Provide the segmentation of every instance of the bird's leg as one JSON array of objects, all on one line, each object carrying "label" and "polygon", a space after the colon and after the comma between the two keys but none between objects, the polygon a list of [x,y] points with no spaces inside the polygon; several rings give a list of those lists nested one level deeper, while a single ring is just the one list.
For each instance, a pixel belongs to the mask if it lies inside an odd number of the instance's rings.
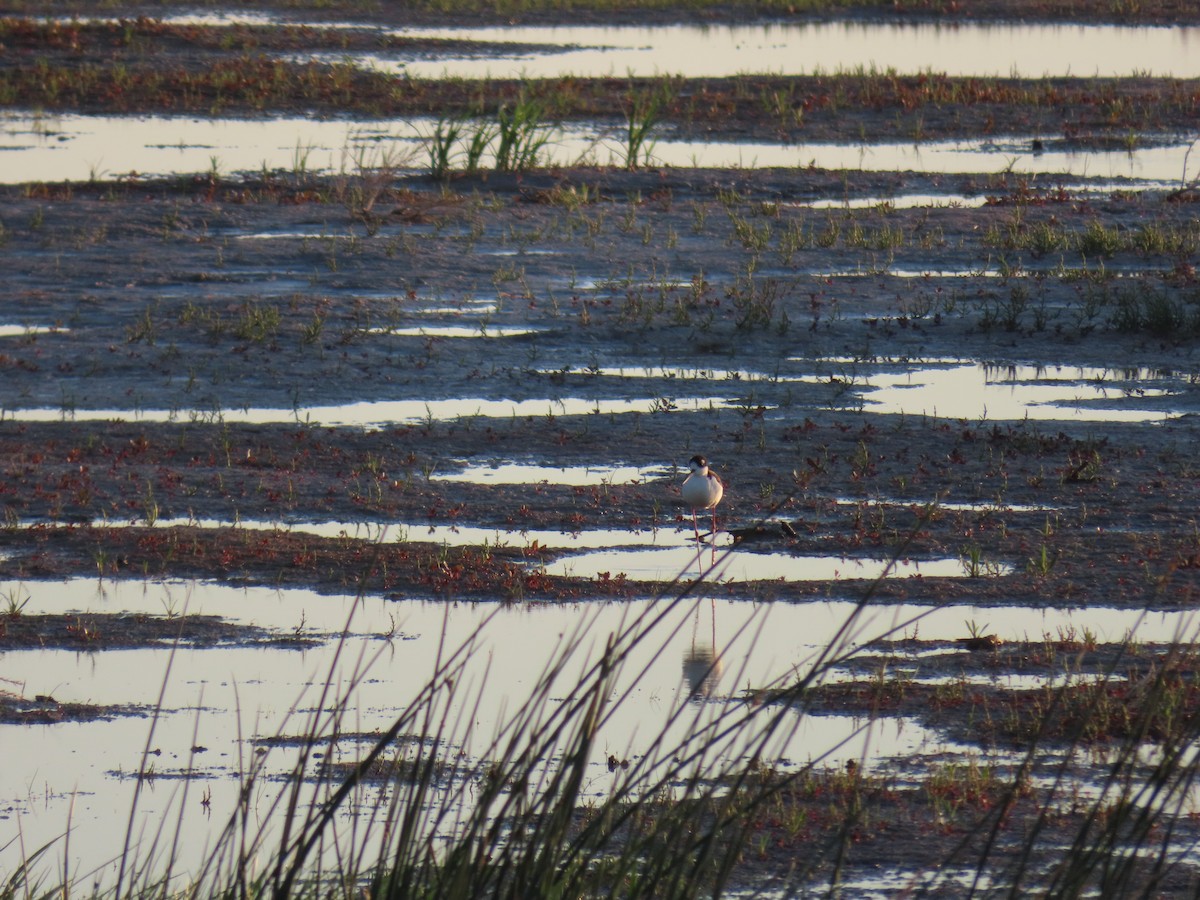
[{"label": "bird's leg", "polygon": [[702,576],[703,572],[702,551],[703,546],[699,535],[697,518],[695,510],[693,510],[693,520],[697,550],[697,567],[698,571]]}]

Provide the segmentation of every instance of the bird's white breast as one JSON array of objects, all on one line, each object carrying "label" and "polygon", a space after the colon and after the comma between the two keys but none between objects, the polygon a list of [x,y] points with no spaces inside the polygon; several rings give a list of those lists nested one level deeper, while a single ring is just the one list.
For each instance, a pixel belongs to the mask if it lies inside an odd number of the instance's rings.
[{"label": "bird's white breast", "polygon": [[685,502],[690,506],[697,509],[713,508],[720,500],[723,495],[723,487],[719,478],[711,473],[703,475],[693,473],[682,483],[681,494]]}]

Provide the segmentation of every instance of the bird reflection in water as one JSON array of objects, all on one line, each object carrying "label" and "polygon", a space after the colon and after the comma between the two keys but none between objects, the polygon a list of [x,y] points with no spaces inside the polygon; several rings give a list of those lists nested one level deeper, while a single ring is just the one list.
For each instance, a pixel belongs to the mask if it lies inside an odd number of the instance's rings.
[{"label": "bird reflection in water", "polygon": [[715,599],[710,599],[708,606],[710,613],[710,629],[707,635],[703,634],[701,628],[702,611],[705,606],[702,601],[697,603],[690,647],[684,651],[682,667],[683,675],[689,691],[689,699],[699,701],[712,696],[716,688],[723,670],[723,661],[716,641],[715,628]]}]

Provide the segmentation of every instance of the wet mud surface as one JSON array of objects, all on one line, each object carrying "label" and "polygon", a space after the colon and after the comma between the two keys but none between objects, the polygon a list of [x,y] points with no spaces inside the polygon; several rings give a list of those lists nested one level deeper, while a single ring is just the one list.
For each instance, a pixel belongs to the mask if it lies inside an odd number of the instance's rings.
[{"label": "wet mud surface", "polygon": [[[1055,228],[1066,246],[1099,226],[1118,236],[1161,230],[1190,241],[1191,206],[1148,191],[1091,196],[1007,182],[973,186],[952,178],[942,189],[989,190],[981,208],[813,210],[799,200],[829,189],[819,176],[645,173],[592,177],[580,172],[382,190],[369,215],[336,202],[337,184],[314,184],[305,191],[214,184],[211,195],[173,186],[8,192],[4,202],[11,290],[0,303],[0,321],[56,329],[5,337],[0,356],[8,406],[0,430],[5,518],[0,566],[12,579],[94,573],[214,577],[344,590],[362,575],[348,561],[407,550],[285,534],[77,527],[106,521],[147,526],[161,519],[366,522],[403,527],[418,556],[421,525],[476,525],[505,531],[627,529],[631,539],[684,525],[676,477],[651,476],[628,483],[554,484],[556,466],[637,467],[660,471],[701,450],[727,480],[724,526],[746,530],[741,551],[925,558],[961,555],[1014,567],[1011,577],[899,580],[879,586],[877,598],[981,599],[990,603],[1185,607],[1194,601],[1199,547],[1190,523],[1197,487],[1190,451],[1198,399],[1192,338],[1121,319],[1138,296],[1154,296],[1192,316],[1191,251],[1116,251],[1094,270],[1081,253],[1038,254],[1018,247],[1024,233]],[[1028,421],[937,418],[934,406],[905,415],[871,414],[871,378],[925,360],[944,365],[966,358],[1004,366],[1090,367],[1113,386],[1101,400],[1068,400],[1062,421]],[[580,585],[536,573],[555,548],[513,546],[470,563],[447,582],[395,558],[371,589],[481,598],[493,582],[519,596],[580,598]],[[507,461],[546,467],[545,483],[494,484],[438,477]],[[828,594],[826,584],[715,584],[719,594],[793,599]],[[862,190],[930,190],[929,179],[868,177]],[[1135,409],[1166,417],[1157,423],[1103,421],[1106,413]],[[897,277],[898,269],[958,270],[956,277]],[[363,423],[325,427],[343,405]],[[765,518],[789,522],[794,532],[753,530]],[[985,271],[999,253],[1011,259],[1008,276]],[[525,402],[539,412],[513,415],[505,405]],[[600,412],[610,403],[632,403],[631,412]],[[568,399],[591,412],[563,415]]]},{"label": "wet mud surface", "polygon": [[[531,102],[546,121],[618,129],[654,108],[655,138],[685,141],[830,142],[918,142],[1030,135],[1037,151],[1147,148],[1194,129],[1200,84],[1195,78],[948,77],[933,71],[915,75],[872,71],[786,77],[754,74],[726,78],[632,77],[517,79],[413,78],[354,64],[354,56],[376,56],[396,64],[451,56],[475,58],[530,53],[534,45],[407,36],[388,28],[454,24],[453,20],[388,5],[353,27],[301,24],[172,23],[148,16],[97,21],[0,18],[0,94],[9,106],[67,112],[261,116],[285,113],[339,117],[350,113],[371,121],[423,116],[443,120],[484,116]],[[1111,23],[1071,4],[1066,14],[1047,4],[1009,2],[896,11],[882,8],[839,10],[839,20],[898,24],[994,21]],[[1136,24],[1200,22],[1194,10],[1140,3]],[[713,10],[717,24],[823,21],[822,16],[797,17],[781,11],[766,19],[733,9]],[[680,21],[679,10],[640,10],[630,21],[644,26]],[[619,9],[599,15],[577,10],[564,25],[623,22]],[[514,24],[479,12],[459,25]],[[554,53],[554,45],[540,45],[540,53]]]},{"label": "wet mud surface", "polygon": [[[969,637],[941,652],[922,656],[858,654],[847,667],[850,680],[832,681],[807,690],[799,688],[787,700],[817,714],[869,710],[875,715],[912,717],[972,745],[1025,749],[1035,743],[1067,746],[1079,741],[1092,746],[1115,745],[1133,739],[1163,740],[1172,715],[1191,720],[1200,712],[1200,696],[1195,689],[1196,660],[1193,655],[1165,646],[1096,645],[1073,639],[1013,643],[984,650],[957,649],[978,644]],[[1173,693],[1169,713],[1161,720],[1144,721],[1140,714],[1161,691]],[[929,643],[908,642],[910,653],[918,644],[928,651]],[[863,672],[875,676],[862,681]]]},{"label": "wet mud surface", "polygon": [[[386,172],[313,179],[299,172],[0,188],[0,253],[7,274],[0,323],[16,331],[0,338],[0,579],[31,587],[66,577],[190,579],[451,601],[602,602],[679,590],[618,568],[593,579],[549,574],[573,533],[624,532],[631,547],[692,526],[677,493],[688,456],[702,452],[726,480],[721,526],[739,537],[735,552],[868,559],[961,558],[962,577],[724,580],[689,587],[723,597],[793,602],[832,598],[1044,608],[1193,609],[1200,584],[1196,445],[1200,406],[1200,292],[1195,190],[1073,179],[846,172],[570,169],[434,179]],[[1043,740],[1103,745],[1130,740],[1128,722],[1108,713],[1170,692],[1176,715],[1195,717],[1194,660],[1162,648],[1097,645],[1082,636],[996,645],[907,643],[864,648],[845,668],[847,680],[772,699],[822,713],[913,717],[969,745],[1020,750],[1059,704]],[[1033,794],[957,782],[941,796],[850,771],[798,786],[787,812],[763,816],[746,872],[764,871],[855,822],[854,865],[922,869],[958,846],[969,861],[988,815],[1010,822],[1013,849],[1040,827],[1046,847],[1081,830],[1085,812],[1063,807],[1052,822]],[[39,615],[33,609],[0,617],[0,652],[245,643],[287,648],[301,641],[201,616]],[[881,376],[978,363],[1016,372],[1014,392],[1074,369],[1073,384],[1109,386],[1103,397],[1066,398],[1057,417],[938,414],[938,403],[884,414],[871,406]],[[691,86],[711,102],[686,128],[778,137],[760,106],[735,117],[734,81]],[[1178,129],[1194,114],[1194,87],[1131,82],[1100,87],[1154,111],[1153,128]],[[0,722],[44,723],[118,715],[122,710],[0,693]],[[928,116],[929,134],[978,133],[1030,119],[1003,96],[962,115]],[[894,111],[919,86],[896,81],[887,100],[852,102],[854,127],[882,138],[904,130]],[[1088,120],[1066,84],[1050,130],[1084,143],[1130,127]],[[542,475],[514,485],[441,477],[514,462],[542,468]],[[422,539],[429,526],[495,529],[497,540],[459,547]],[[242,46],[284,47],[313,37],[245,29]],[[96,32],[82,65],[128,51],[111,32]],[[1076,677],[1070,692],[1015,687],[1004,679]],[[616,114],[617,84],[601,89],[580,115]],[[846,121],[816,104],[805,126],[827,135]],[[830,805],[867,797],[870,818],[829,814]],[[675,474],[612,481],[602,474],[619,465]],[[1003,4],[1004,12],[1056,17],[1060,6]],[[556,482],[566,466],[597,471],[586,484]],[[347,523],[341,537],[304,533],[310,523]],[[1167,3],[1144,5],[1151,20],[1185,14]],[[564,545],[525,539],[527,531],[561,533]],[[356,536],[362,523],[388,528],[382,539]],[[1001,4],[978,4],[970,16],[998,16]],[[451,110],[464,96],[422,99]],[[934,198],[911,207],[894,201],[908,194]]]},{"label": "wet mud surface", "polygon": [[[898,780],[839,772],[821,773],[782,792],[778,806],[766,811],[750,825],[751,845],[761,849],[747,853],[741,868],[768,885],[785,859],[800,857],[846,894],[867,896],[873,891],[950,898],[962,896],[977,877],[981,858],[996,878],[1039,880],[1053,884],[1078,878],[1086,848],[1080,847],[1072,865],[1059,848],[1086,834],[1095,847],[1102,846],[1107,834],[1085,803],[1048,812],[1035,788],[1014,789],[994,783],[987,772],[948,765],[941,778],[917,788]],[[1151,863],[1134,860],[1121,875],[1136,884],[1155,883],[1165,894],[1192,890],[1195,879],[1184,865],[1160,869]],[[1181,836],[1193,837],[1194,824],[1181,822]]]},{"label": "wet mud surface", "polygon": [[[201,647],[232,643],[257,644],[268,638],[262,629],[226,622],[214,616],[183,615],[168,617],[87,612],[61,615],[31,614],[20,612],[0,615],[0,652],[46,649],[102,650],[115,648],[188,646]],[[271,646],[280,646],[279,642],[271,641]]]},{"label": "wet mud surface", "polygon": [[[521,532],[625,532],[633,545],[691,526],[677,494],[684,459],[703,451],[727,481],[721,526],[739,537],[738,552],[828,557],[962,558],[964,577],[704,582],[712,596],[791,602],[870,595],[870,601],[1057,607],[1193,608],[1200,562],[1195,526],[1196,361],[1192,336],[1117,320],[1129,286],[1192,309],[1194,250],[1114,249],[1100,276],[1077,250],[1042,256],[1017,245],[1038,227],[1078,240],[1094,222],[1122,236],[1155,229],[1185,235],[1192,207],[1160,191],[1087,193],[1029,181],[778,173],[560,173],[382,186],[370,211],[353,206],[348,187],[332,181],[82,186],[8,190],[2,199],[11,287],[0,301],[0,322],[20,326],[0,348],[7,407],[0,428],[0,578],[30,586],[65,577],[197,579],[451,601],[602,602],[672,589],[622,574],[617,551],[608,578],[565,578],[545,570],[569,551]],[[1020,751],[1054,702],[1053,688],[1019,691],[1003,678],[1054,674],[1064,658],[1086,676],[1057,724],[1059,744],[1076,742],[1084,720],[1092,746],[1120,746],[1129,728],[1095,709],[1127,709],[1142,688],[1099,676],[1108,669],[1151,682],[1161,652],[1127,662],[1115,650],[1033,644],[910,659],[915,648],[865,649],[846,685],[830,683],[795,700],[812,714],[910,717],[968,745]],[[756,819],[744,879],[789,866],[795,850],[854,830],[851,872],[942,860],[1001,808],[1013,848],[1047,815],[1036,796],[1005,806],[995,787],[954,787],[952,813],[931,801],[928,788],[889,786],[868,796],[868,819],[829,813],[828,790],[784,800],[809,823],[791,832],[782,817]],[[996,420],[871,412],[871,378],[928,361],[969,359],[1044,367],[1093,367],[1115,388],[1106,399],[1079,402],[1097,420]],[[23,648],[49,641],[83,650],[174,641],[180,624],[25,615],[7,625]],[[860,195],[947,191],[991,197],[981,206],[820,210],[803,204],[838,191]],[[123,712],[12,697],[9,721],[49,722]],[[418,401],[396,420],[325,426],[330,408],[362,402]],[[512,461],[542,468],[525,484],[438,478]],[[537,401],[539,413],[482,415],[469,402],[456,419],[435,404],[465,396],[483,402]],[[447,547],[422,538],[425,526],[495,528],[492,541]],[[194,620],[184,641],[280,641]],[[1177,666],[1165,681],[1189,716],[1196,705],[1191,672]],[[576,397],[588,404],[636,401],[632,412],[568,414],[554,405]],[[962,269],[953,279],[866,272],[886,255],[889,267]],[[1161,422],[1104,422],[1102,412],[1135,408],[1161,412]],[[554,483],[561,467],[594,467],[598,477],[583,484]],[[1049,833],[1077,833],[1085,811],[1064,809]],[[312,521],[348,523],[340,538],[303,533]],[[618,464],[654,473],[624,482],[602,475]],[[982,273],[999,252],[1018,264],[1005,276]],[[382,540],[354,535],[356,522],[388,527]],[[922,834],[919,853],[899,853],[900,835]],[[88,420],[91,410],[117,409],[126,421]],[[927,760],[910,777],[927,786],[937,769]],[[478,336],[441,336],[448,325]]]},{"label": "wet mud surface", "polygon": [[129,705],[100,705],[76,702],[60,702],[51,696],[39,695],[30,698],[4,690],[0,690],[0,725],[51,725],[68,722],[86,722],[111,719],[124,716],[146,716],[153,711]]},{"label": "wet mud surface", "polygon": [[[529,52],[539,45],[414,37],[360,28],[324,27],[318,25],[176,24],[157,18],[165,13],[161,11],[139,18],[34,20],[12,16],[0,20],[0,31],[5,49],[13,55],[18,65],[56,61],[77,69],[108,65],[119,58],[144,67],[123,89],[109,93],[110,103],[122,93],[137,98],[136,83],[142,79],[161,80],[164,75],[196,74],[228,61],[261,55],[294,52],[345,53],[372,51],[415,57]],[[162,90],[159,96],[168,97],[171,90]]]}]

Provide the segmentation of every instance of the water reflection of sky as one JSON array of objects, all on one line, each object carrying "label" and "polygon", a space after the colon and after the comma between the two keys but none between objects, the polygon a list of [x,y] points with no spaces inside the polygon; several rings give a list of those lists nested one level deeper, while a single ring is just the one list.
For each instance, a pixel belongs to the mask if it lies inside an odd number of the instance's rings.
[{"label": "water reflection of sky", "polygon": [[[48,651],[0,654],[0,689],[70,701],[154,704],[164,682],[168,713],[158,722],[152,744],[156,768],[166,777],[191,766],[212,792],[212,819],[198,813],[199,784],[180,815],[186,848],[203,848],[237,803],[238,779],[253,751],[242,737],[298,730],[330,671],[336,684],[348,684],[372,661],[348,705],[355,729],[385,727],[428,677],[441,642],[455,646],[483,629],[463,690],[476,704],[478,737],[489,738],[511,698],[536,681],[556,648],[598,648],[609,634],[657,609],[652,601],[574,606],[423,603],[205,585],[77,582],[8,586],[30,595],[29,613],[87,610],[153,614],[203,612],[306,636],[335,633],[350,621],[349,652],[335,664],[330,644],[304,650],[233,647],[181,650],[170,663],[168,650]],[[807,71],[866,65],[977,74],[1043,74],[1050,64],[1076,75],[1143,70],[1190,77],[1200,74],[1200,58],[1186,50],[1198,29],[918,27],[901,35],[867,26],[815,26],[759,28],[488,32],[507,40],[552,40],[620,46],[616,51],[587,49],[545,57],[559,70],[613,72],[714,74],[715,60],[735,71]],[[4,115],[5,182],[117,175],[304,167],[336,171],[353,166],[353,147],[372,145],[381,133],[409,152],[432,123],[370,125],[291,118],[253,121]],[[631,670],[647,672],[613,715],[597,748],[595,792],[604,788],[606,752],[632,753],[661,727],[669,711],[702,697],[735,697],[740,686],[788,676],[810,664],[854,610],[848,601],[763,605],[707,600],[681,608]],[[122,834],[112,817],[127,812],[135,786],[115,773],[136,771],[150,722],[135,719],[3,729],[4,762],[0,774],[0,873],[71,825],[71,871],[89,871],[119,853]],[[667,165],[769,165],[968,172],[1037,171],[1176,180],[1182,168],[1183,146],[1124,153],[1030,154],[1021,140],[874,147],[659,143],[656,157]],[[1088,383],[1093,376],[960,365],[870,375],[858,381],[868,411],[995,419],[1064,418],[1103,421],[1151,421],[1163,413],[1088,406],[1122,397],[1125,388]],[[1194,636],[1190,615],[1084,610],[987,609],[909,605],[874,609],[850,631],[853,641],[918,632],[925,639],[962,637],[972,622],[1011,640],[1086,628],[1104,639],[1166,640]],[[294,410],[241,410],[220,415],[227,421],[313,421],[358,425],[464,415],[539,415],[646,410],[649,401],[414,401]],[[555,565],[587,578],[605,572],[667,578],[693,563],[686,533],[672,530],[630,551],[628,533],[568,536],[525,532],[519,537],[584,551]],[[832,751],[832,762],[861,755],[872,759],[941,749],[943,742],[913,723],[888,722],[867,732],[850,718],[822,717],[804,721],[782,751],[793,765]],[[873,577],[882,563],[734,553],[716,577]],[[150,842],[182,796],[183,784],[165,777],[144,786],[135,834]],[[406,536],[456,543],[518,539],[485,529],[412,526]],[[464,62],[455,74],[541,71],[536,56]],[[481,483],[527,483],[524,466],[444,474]],[[962,575],[957,559],[906,563],[895,574]],[[555,144],[565,161],[575,161],[594,143],[594,134],[566,133]],[[557,483],[584,484],[645,474],[565,470]],[[77,418],[187,418],[173,412],[77,411]],[[461,64],[436,60],[407,67],[439,74]],[[62,418],[61,409],[20,412],[19,418]],[[8,326],[0,334],[11,338],[48,329]],[[611,377],[656,377],[616,368],[594,373]],[[750,377],[744,372],[707,372],[704,379]],[[441,336],[474,337],[479,328],[440,331]],[[679,740],[696,721],[687,716],[674,725]],[[1138,388],[1140,398],[1162,396],[1163,388]],[[47,868],[62,872],[56,849]]]},{"label": "water reflection of sky", "polygon": [[[1200,34],[1198,27],[954,22],[943,23],[779,22],[754,25],[681,25],[641,26],[587,25],[382,29],[397,37],[454,39],[486,44],[517,43],[536,46],[514,55],[503,50],[485,54],[476,49],[456,57],[427,55],[406,62],[407,74],[425,77],[552,77],[564,74],[603,76],[681,74],[694,78],[756,73],[805,74],[863,68],[913,73],[929,71],[972,76],[1073,76],[1148,74],[1181,78],[1200,76],[1200,62],[1191,50]],[[183,25],[279,24],[281,18],[254,12],[180,13],[164,20]],[[328,21],[310,23],[325,28],[364,29],[360,23]],[[348,58],[371,58],[358,53]]]},{"label": "water reflection of sky", "polygon": [[[744,687],[792,677],[809,667],[852,615],[855,605],[847,601],[760,604],[702,599],[669,608],[665,601],[559,604],[440,603],[323,596],[302,590],[244,589],[189,583],[78,581],[5,585],[5,590],[30,597],[26,613],[101,612],[216,615],[300,635],[338,634],[348,622],[351,635],[336,662],[332,642],[305,650],[229,646],[208,649],[146,650],[12,652],[0,656],[0,683],[23,696],[52,695],[60,701],[154,704],[165,681],[164,708],[150,744],[159,778],[143,787],[135,833],[146,830],[147,841],[168,817],[185,785],[169,776],[189,768],[200,774],[182,816],[186,853],[199,852],[236,805],[237,774],[256,755],[246,739],[301,731],[330,673],[336,687],[359,683],[350,695],[344,728],[367,731],[386,726],[430,678],[440,649],[476,642],[457,694],[471,711],[470,734],[457,741],[469,755],[481,753],[502,720],[531,688],[556,652],[574,651],[555,697],[567,696],[586,659],[625,626],[665,613],[662,623],[617,680],[625,701],[613,711],[597,742],[589,793],[605,790],[607,753],[634,757],[663,726],[678,742]],[[137,771],[150,720],[124,718],[109,722],[4,729],[5,765],[0,768],[0,799],[9,815],[0,824],[0,868],[10,872],[22,849],[17,842],[4,846],[19,824],[27,851],[62,833],[70,815],[72,872],[100,864],[119,852],[123,828],[113,828],[113,809],[125,818],[135,785],[117,774]],[[1196,626],[1190,614],[922,606],[872,608],[848,630],[850,644],[914,634],[930,640],[961,638],[973,622],[1009,640],[1087,629],[1103,640],[1120,640],[1128,631],[1144,641],[1187,638]],[[830,763],[865,755],[869,760],[941,750],[945,744],[914,724],[887,720],[868,732],[848,717],[813,717],[800,726],[779,751],[791,766],[831,752]],[[287,769],[291,758],[286,750],[268,759],[268,773]],[[198,806],[204,788],[212,789],[211,820]],[[343,745],[335,757],[353,759],[354,747]],[[59,871],[60,845],[47,857]],[[668,726],[673,710],[691,709]]]},{"label": "water reflection of sky", "polygon": [[[435,130],[433,120],[396,120],[364,122],[283,117],[256,120],[150,116],[47,115],[8,111],[0,113],[0,141],[4,146],[4,166],[0,173],[0,183],[71,180],[109,179],[135,172],[144,177],[216,171],[223,176],[266,169],[320,173],[355,172],[359,161],[378,166],[387,159],[400,169],[422,170],[428,164],[421,143]],[[1181,140],[1128,153],[1121,151],[1031,151],[1031,136],[931,142],[800,144],[672,141],[665,133],[653,144],[653,164],[676,167],[809,167],[870,171],[909,171],[929,173],[994,174],[1002,171],[1179,183],[1189,143]],[[622,163],[621,135],[600,133],[595,127],[572,127],[551,132],[542,162],[549,165]]]},{"label": "water reflection of sky", "polygon": [[[1125,372],[1094,367],[1000,366],[963,360],[914,360],[904,367],[847,360],[791,358],[794,371],[756,372],[661,365],[592,367],[573,371],[582,380],[659,379],[639,397],[571,397],[514,400],[483,398],[358,401],[344,404],[287,408],[95,409],[74,406],[0,409],[0,421],[134,421],[154,423],[221,422],[259,424],[303,424],[375,428],[463,418],[510,418],[672,413],[731,409],[746,401],[733,395],[759,388],[793,384],[840,385],[843,393],[834,405],[861,405],[865,412],[986,421],[1162,422],[1188,409],[1189,376],[1140,370]],[[527,483],[528,472],[503,466],[486,466],[470,474],[443,472],[440,477],[488,482]],[[576,483],[600,483],[600,475],[587,466],[572,474]],[[726,396],[677,396],[681,390],[723,388],[729,390]],[[478,328],[467,326],[453,332],[462,339],[484,339]],[[542,480],[566,477],[565,471],[540,475]],[[768,395],[755,401],[772,410]]]},{"label": "water reflection of sky", "polygon": [[[875,373],[864,379],[863,399],[865,411],[887,414],[927,415],[953,419],[1106,421],[1111,422],[1153,422],[1168,419],[1168,412],[1142,407],[1139,400],[1166,397],[1165,379],[1160,383],[1140,381],[1118,382],[1098,381],[1088,377],[1085,370],[1049,370],[1032,366],[994,367],[969,365],[923,368],[897,374]],[[1108,406],[1114,400],[1121,405]]]},{"label": "water reflection of sky", "polygon": [[[433,58],[400,63],[404,71],[416,77],[523,77],[661,75],[711,77],[753,73],[797,75],[871,68],[909,73],[928,71],[964,76],[1075,76],[1149,74],[1182,78],[1200,76],[1200,59],[1194,51],[1200,28],[954,23],[951,27],[929,24],[828,23],[779,23],[763,26],[584,26],[403,30],[402,35],[555,45],[555,51],[542,54],[529,52],[492,58]],[[579,45],[561,53],[560,45]]]},{"label": "water reflection of sky", "polygon": [[545,483],[583,486],[612,484],[639,483],[652,479],[660,479],[670,472],[662,467],[608,466],[563,466],[504,463],[492,464],[466,467],[434,474],[431,480],[462,481],[479,484],[530,484]]},{"label": "water reflection of sky", "polygon": [[[154,423],[181,422],[219,422],[261,424],[285,424],[292,423],[336,426],[388,427],[392,425],[475,417],[494,418],[546,417],[646,413],[654,411],[656,401],[652,399],[589,399],[568,397],[520,400],[500,400],[476,398],[426,400],[364,401],[332,406],[309,406],[292,408],[243,408],[182,410],[61,408],[7,409],[0,407],[0,420],[29,421],[134,421]],[[677,408],[694,410],[723,408],[732,405],[726,398],[685,398],[675,402]]]},{"label": "water reflection of sky", "polygon": [[[840,556],[810,556],[787,553],[747,552],[727,547],[726,535],[721,535],[715,552],[708,546],[622,548],[568,556],[548,566],[547,570],[553,575],[596,578],[606,574],[613,578],[623,574],[633,579],[668,583],[683,575],[693,577],[701,573],[711,581],[739,583],[750,581],[784,582],[859,579],[937,577],[966,577],[966,568],[959,558],[917,559],[857,559]],[[1007,574],[1011,568],[997,563],[994,574]]]}]

